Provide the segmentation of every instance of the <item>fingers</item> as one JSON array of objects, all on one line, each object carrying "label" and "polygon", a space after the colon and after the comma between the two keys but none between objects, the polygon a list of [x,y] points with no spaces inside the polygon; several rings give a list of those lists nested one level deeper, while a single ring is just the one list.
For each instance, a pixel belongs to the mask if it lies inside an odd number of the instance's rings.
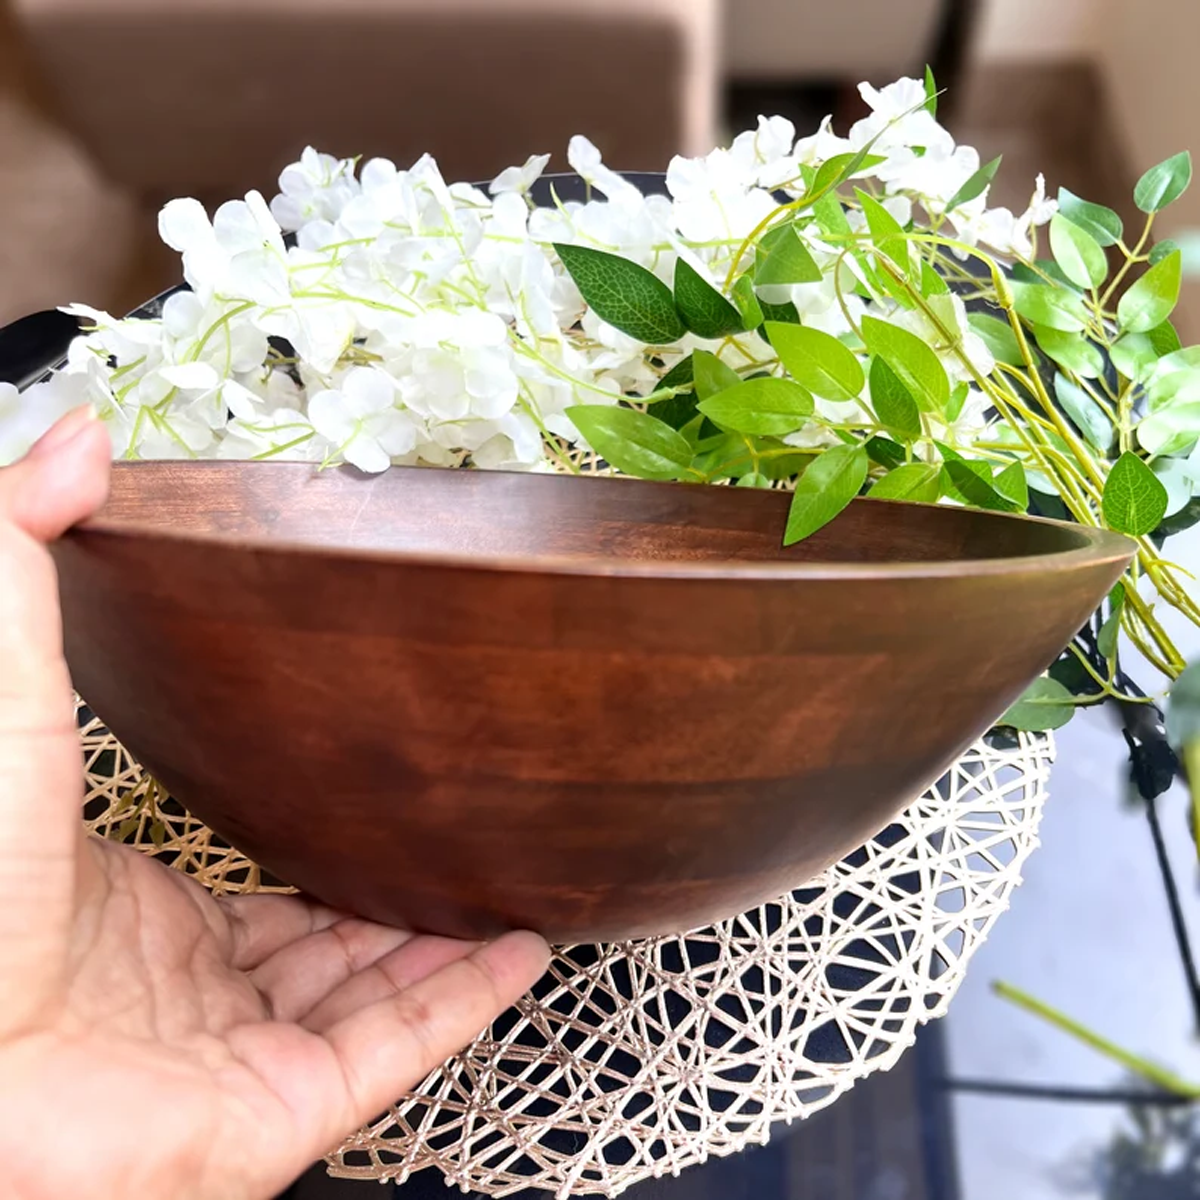
[{"label": "fingers", "polygon": [[348,915],[296,896],[270,895],[216,897],[216,903],[228,920],[231,943],[229,965],[237,970],[250,971],[261,965],[267,958],[296,941],[327,928]]},{"label": "fingers", "polygon": [[337,987],[412,938],[412,933],[353,918],[343,917],[326,928],[285,946],[264,961],[250,973],[250,980],[269,1002],[276,1020],[292,1022],[300,1020]]},{"label": "fingers", "polygon": [[422,936],[414,938],[382,957],[374,964],[360,971],[335,988],[301,1020],[306,1029],[321,1033],[356,1012],[380,1001],[391,998],[460,959],[467,957],[479,949],[479,944],[443,937]]},{"label": "fingers", "polygon": [[23,461],[0,471],[0,523],[9,523],[42,543],[60,536],[66,529],[96,512],[106,499],[112,446],[107,434],[90,406],[72,411],[42,437]]},{"label": "fingers", "polygon": [[61,962],[74,910],[77,850],[81,842],[79,811],[82,789],[80,753],[73,717],[70,680],[62,656],[62,638],[55,573],[49,556],[37,542],[56,536],[97,508],[106,494],[110,448],[106,432],[88,411],[69,415],[44,438],[25,461],[0,471],[0,1023],[15,1027],[44,1001],[41,989]]},{"label": "fingers", "polygon": [[322,1032],[325,1040],[336,1055],[348,1095],[354,1125],[368,1121],[480,1033],[488,1023],[521,997],[545,971],[549,960],[549,949],[541,938],[529,933],[513,933],[456,960],[404,990],[341,1018]]}]

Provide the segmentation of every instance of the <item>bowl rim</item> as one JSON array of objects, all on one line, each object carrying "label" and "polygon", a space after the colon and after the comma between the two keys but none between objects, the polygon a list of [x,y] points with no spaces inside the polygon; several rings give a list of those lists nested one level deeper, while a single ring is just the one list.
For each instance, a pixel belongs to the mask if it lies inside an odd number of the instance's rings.
[{"label": "bowl rim", "polygon": [[[1110,530],[1026,515],[978,510],[983,519],[1049,526],[1071,537],[1078,544],[1045,553],[990,558],[867,562],[837,561],[635,559],[618,556],[540,555],[449,550],[411,550],[331,545],[292,537],[257,536],[222,531],[169,528],[135,517],[113,518],[103,509],[67,533],[67,540],[83,537],[133,537],[170,543],[212,545],[250,550],[260,554],[295,555],[487,573],[659,580],[814,582],[964,578],[1029,574],[1044,576],[1107,565],[1128,565],[1137,550],[1136,542]],[[203,460],[149,460],[113,463],[114,473],[191,470],[264,471],[316,475],[316,464],[281,461]],[[504,470],[472,470],[471,475],[533,481],[571,479],[573,486],[635,486],[645,489],[702,489],[714,486],[600,476],[573,477]],[[944,505],[857,497],[852,504],[894,504],[945,511]],[[459,474],[464,468],[396,466],[387,473],[432,471]],[[759,503],[770,493],[741,489],[742,503]],[[334,469],[371,483],[373,478],[341,466]]]}]

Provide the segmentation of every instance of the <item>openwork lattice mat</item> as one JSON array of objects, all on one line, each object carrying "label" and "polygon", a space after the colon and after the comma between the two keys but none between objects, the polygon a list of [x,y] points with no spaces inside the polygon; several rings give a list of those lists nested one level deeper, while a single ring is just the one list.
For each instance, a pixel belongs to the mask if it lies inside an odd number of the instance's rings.
[{"label": "openwork lattice mat", "polygon": [[[413,1172],[435,1165],[453,1185],[500,1197],[531,1186],[557,1195],[617,1194],[637,1182],[767,1141],[773,1123],[802,1118],[829,1104],[862,1076],[890,1068],[914,1039],[918,1024],[944,1014],[972,955],[1006,905],[1035,842],[1054,745],[1047,738],[1023,736],[1014,744],[980,743],[880,836],[797,892],[710,929],[676,937],[561,949],[538,988],[461,1053],[329,1157],[330,1173],[347,1178],[404,1180]],[[267,887],[258,870],[157,789],[102,725],[80,710],[88,787],[85,815],[91,829],[163,856],[216,891],[249,891]]]}]

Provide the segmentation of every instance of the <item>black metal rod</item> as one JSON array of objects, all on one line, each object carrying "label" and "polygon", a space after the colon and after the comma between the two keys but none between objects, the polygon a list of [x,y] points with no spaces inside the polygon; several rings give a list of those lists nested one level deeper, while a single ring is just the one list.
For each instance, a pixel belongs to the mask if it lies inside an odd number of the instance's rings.
[{"label": "black metal rod", "polygon": [[1145,799],[1146,815],[1165,892],[1173,930],[1193,1010],[1193,1017],[1196,1028],[1200,1030],[1200,980],[1173,869],[1169,859],[1157,809],[1157,799]]},{"label": "black metal rod", "polygon": [[1012,1098],[1041,1100],[1057,1102],[1072,1102],[1170,1107],[1180,1107],[1196,1103],[1188,1097],[1165,1092],[1143,1091],[1128,1089],[1096,1089],[1066,1086],[1010,1083],[968,1078],[946,1078],[937,1082],[937,1086],[952,1091]]}]

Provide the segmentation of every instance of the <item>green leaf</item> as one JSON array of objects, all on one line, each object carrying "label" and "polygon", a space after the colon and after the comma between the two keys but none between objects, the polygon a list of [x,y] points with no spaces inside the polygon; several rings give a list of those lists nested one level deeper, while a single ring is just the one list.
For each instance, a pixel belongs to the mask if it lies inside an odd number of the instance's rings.
[{"label": "green leaf", "polygon": [[983,341],[995,359],[999,362],[1014,366],[1024,366],[1025,362],[1015,335],[1008,322],[983,313],[971,312],[967,317],[969,326]]},{"label": "green leaf", "polygon": [[673,388],[692,388],[674,396],[652,401],[654,418],[679,431],[696,417],[696,396],[693,387],[693,355],[687,355],[673,366],[658,382],[655,392],[661,393]]},{"label": "green leaf", "polygon": [[1137,455],[1126,450],[1113,466],[1105,483],[1102,499],[1102,509],[1105,521],[1114,530],[1132,536],[1140,536],[1151,533],[1164,517],[1168,501],[1166,489],[1149,468]]},{"label": "green leaf", "polygon": [[784,323],[767,323],[765,327],[773,347],[791,376],[816,396],[839,402],[858,399],[865,382],[862,366],[857,356],[835,337],[822,331]]},{"label": "green leaf", "polygon": [[1110,613],[1102,625],[1097,636],[1097,648],[1106,660],[1111,661],[1115,658],[1118,646],[1120,627],[1120,620],[1125,600],[1125,591],[1122,583],[1117,583],[1112,590],[1109,597]]},{"label": "green leaf", "polygon": [[1023,466],[1019,461],[1014,461],[995,475],[993,483],[996,491],[1003,497],[1011,502],[1017,510],[1023,511],[1029,506],[1029,490]]},{"label": "green leaf", "polygon": [[556,243],[554,247],[585,301],[602,320],[640,342],[653,345],[671,344],[683,336],[686,330],[674,303],[671,290],[648,270],[624,258],[582,246]]},{"label": "green leaf", "polygon": [[784,545],[791,545],[809,536],[835,518],[858,494],[866,480],[869,466],[868,454],[863,447],[838,446],[827,450],[814,460],[797,482],[788,517]]},{"label": "green leaf", "polygon": [[[816,451],[810,449],[798,450],[793,454],[777,454],[775,457],[760,459],[760,471],[772,480],[783,480],[793,478],[801,473],[816,455]],[[781,443],[772,448],[776,450],[785,448]]]},{"label": "green leaf", "polygon": [[1178,243],[1170,239],[1165,239],[1154,245],[1150,252],[1149,257],[1150,265],[1155,265],[1171,254],[1180,249]]},{"label": "green leaf", "polygon": [[868,494],[871,498],[933,503],[938,499],[940,468],[935,465],[914,462],[899,466],[880,479],[873,485]]},{"label": "green leaf", "polygon": [[1018,262],[1012,264],[1009,273],[1011,282],[1044,285],[1049,281],[1049,286],[1057,285],[1078,295],[1082,295],[1083,290],[1066,276],[1056,261],[1052,258],[1037,259],[1033,264]]},{"label": "green leaf", "polygon": [[1110,208],[1083,200],[1065,188],[1060,188],[1058,195],[1059,212],[1074,224],[1091,235],[1096,242],[1103,247],[1113,245],[1121,240],[1123,233],[1123,223],[1119,215]]},{"label": "green leaf", "polygon": [[1179,752],[1200,737],[1200,662],[1194,661],[1188,665],[1172,685],[1165,716],[1166,731],[1173,747]]},{"label": "green leaf", "polygon": [[1098,378],[1103,374],[1105,367],[1104,357],[1099,348],[1080,334],[1068,333],[1042,326],[1034,326],[1033,331],[1038,345],[1044,353],[1062,368],[1086,378]]},{"label": "green leaf", "polygon": [[1148,333],[1127,333],[1109,347],[1109,356],[1114,367],[1128,379],[1136,381],[1141,379],[1157,362],[1160,356]]},{"label": "green leaf", "polygon": [[668,480],[681,478],[692,463],[693,451],[687,440],[676,430],[651,415],[623,406],[596,405],[568,407],[566,414],[596,453],[617,470],[625,474],[652,480]]},{"label": "green leaf", "polygon": [[1050,221],[1050,244],[1056,261],[1069,280],[1083,288],[1098,288],[1104,281],[1108,273],[1108,261],[1103,249],[1093,236],[1061,214],[1056,214]]},{"label": "green leaf", "polygon": [[877,357],[872,360],[869,376],[869,382],[872,406],[879,422],[902,441],[911,441],[920,436],[922,429],[919,410],[909,391],[884,359]]},{"label": "green leaf", "polygon": [[1118,324],[1123,332],[1145,332],[1164,322],[1173,310],[1179,298],[1182,275],[1182,254],[1177,250],[1151,268],[1122,295],[1118,304]]},{"label": "green leaf", "polygon": [[1183,510],[1191,501],[1196,481],[1196,475],[1193,467],[1185,460],[1169,457],[1161,457],[1151,464],[1151,469],[1167,491],[1168,503],[1164,516],[1164,520],[1175,516]]},{"label": "green leaf", "polygon": [[1139,445],[1150,455],[1169,455],[1181,453],[1191,447],[1200,437],[1200,401],[1185,401],[1171,404],[1146,416],[1137,426],[1136,434]]},{"label": "green leaf", "polygon": [[813,214],[821,231],[829,235],[848,235],[852,233],[846,211],[839,197],[831,191],[811,206]]},{"label": "green leaf", "polygon": [[1014,307],[1018,314],[1034,324],[1066,332],[1080,332],[1085,328],[1088,314],[1081,298],[1073,292],[1044,284],[1018,283],[1011,284],[1014,300]]},{"label": "green leaf", "polygon": [[766,475],[753,471],[738,479],[736,486],[740,487],[763,488],[769,488],[771,485],[771,481]]},{"label": "green leaf", "polygon": [[765,234],[759,244],[760,257],[755,270],[755,284],[759,286],[819,282],[823,275],[792,223]]},{"label": "green leaf", "polygon": [[949,286],[939,272],[925,259],[921,259],[921,294],[927,298],[939,295],[946,295],[950,293]]},{"label": "green leaf", "polygon": [[693,355],[689,354],[677,362],[658,382],[655,391],[684,387],[694,382],[694,360]]},{"label": "green leaf", "polygon": [[1135,203],[1140,210],[1146,213],[1157,212],[1179,198],[1189,185],[1192,175],[1191,155],[1185,151],[1175,155],[1152,167],[1141,177],[1135,187],[1134,196]]},{"label": "green leaf", "polygon": [[1200,368],[1200,345],[1176,348],[1161,359],[1156,372],[1163,375],[1179,371]]},{"label": "green leaf", "polygon": [[806,389],[791,380],[767,377],[748,380],[719,392],[699,404],[699,410],[721,427],[739,432],[767,436],[782,436],[800,429],[814,410],[813,397]]},{"label": "green leaf", "polygon": [[872,241],[877,249],[906,273],[909,267],[908,246],[902,225],[876,200],[862,189],[856,189],[856,194],[867,222]]},{"label": "green leaf", "polygon": [[872,461],[889,470],[893,469],[905,463],[906,455],[903,447],[890,439],[879,436],[874,436],[866,441],[864,447]]},{"label": "green leaf", "polygon": [[695,383],[698,400],[706,400],[720,392],[741,384],[742,380],[738,373],[711,353],[703,350],[698,350],[693,353]]},{"label": "green leaf", "polygon": [[1102,455],[1106,455],[1111,446],[1114,434],[1111,422],[1097,403],[1086,391],[1061,374],[1056,374],[1054,382],[1055,393],[1059,403],[1088,443]]},{"label": "green leaf", "polygon": [[748,271],[737,279],[731,293],[731,297],[741,316],[744,330],[757,329],[762,323],[764,318],[763,311],[754,289],[754,283],[751,275]]},{"label": "green leaf", "polygon": [[832,194],[834,190],[854,174],[885,161],[885,156],[866,154],[861,151],[836,155],[825,161],[817,171],[808,192],[823,198]]},{"label": "green leaf", "polygon": [[795,306],[791,301],[780,304],[773,304],[760,300],[760,302],[764,322],[781,322],[791,324],[801,324],[801,319]]},{"label": "green leaf", "polygon": [[983,165],[968,178],[951,198],[947,204],[944,211],[948,214],[960,205],[966,203],[982,194],[992,181],[1002,161],[1002,155]]},{"label": "green leaf", "polygon": [[707,280],[702,277],[690,264],[681,257],[676,260],[674,283],[674,295],[677,308],[689,330],[701,338],[712,339],[724,337],[743,330],[743,320],[739,311]]},{"label": "green leaf", "polygon": [[[692,469],[708,477],[710,481],[738,476],[739,471],[734,464],[741,463],[741,474],[753,469],[753,463],[747,452],[745,435],[718,430],[715,436],[698,438],[695,445],[695,457],[692,463]],[[714,428],[708,418],[698,412],[698,418],[707,427]]]},{"label": "green leaf", "polygon": [[967,382],[963,381],[953,387],[944,415],[947,423],[952,424],[958,420],[970,391],[970,387]]},{"label": "green leaf", "polygon": [[1063,685],[1074,696],[1093,696],[1101,694],[1102,689],[1085,669],[1074,653],[1068,650],[1050,667],[1049,676]]},{"label": "green leaf", "polygon": [[1019,507],[1012,499],[1000,492],[992,481],[987,464],[951,459],[943,463],[943,471],[959,494],[969,505],[986,510],[1012,512]]},{"label": "green leaf", "polygon": [[1169,406],[1176,407],[1181,403],[1200,400],[1200,371],[1193,369],[1181,369],[1163,372],[1159,368],[1163,360],[1159,360],[1147,381],[1146,394],[1149,409],[1152,413]]},{"label": "green leaf", "polygon": [[1060,728],[1070,722],[1075,710],[1075,702],[1070,692],[1058,681],[1049,677],[1042,677],[1035,680],[1024,693],[1003,715],[998,721],[998,725],[1028,732],[1045,732]]},{"label": "green leaf", "polygon": [[1161,358],[1179,351],[1183,346],[1173,324],[1168,320],[1150,330],[1146,334],[1153,346],[1156,353]]},{"label": "green leaf", "polygon": [[944,412],[950,396],[949,379],[943,366],[932,348],[914,334],[900,327],[866,315],[861,324],[863,340],[871,353],[885,360],[902,382],[920,408],[926,411]]},{"label": "green leaf", "polygon": [[931,67],[927,64],[925,68],[924,88],[926,99],[924,108],[930,115],[936,117],[938,102],[938,91]]}]

